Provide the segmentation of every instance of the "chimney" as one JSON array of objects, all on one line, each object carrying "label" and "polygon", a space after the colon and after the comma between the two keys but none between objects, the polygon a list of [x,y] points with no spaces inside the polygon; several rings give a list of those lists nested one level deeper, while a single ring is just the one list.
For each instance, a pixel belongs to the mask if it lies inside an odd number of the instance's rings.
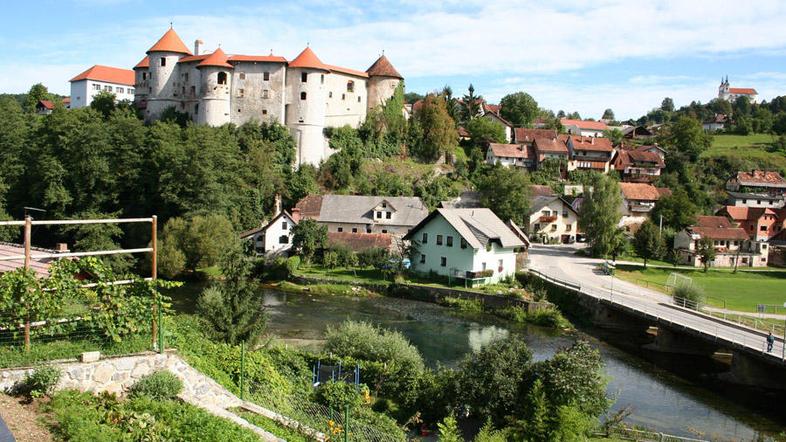
[{"label": "chimney", "polygon": [[68,247],[66,243],[57,243],[55,246],[55,252],[60,253],[65,253],[69,251]]},{"label": "chimney", "polygon": [[199,55],[201,45],[205,43],[200,39],[196,39],[194,43],[194,56]]},{"label": "chimney", "polygon": [[282,199],[280,194],[276,193],[274,199],[275,197],[274,204],[274,212],[273,217],[277,216],[281,213],[282,209]]},{"label": "chimney", "polygon": [[301,209],[296,207],[291,209],[291,213],[293,221],[297,223],[301,220]]},{"label": "chimney", "polygon": [[595,137],[592,137],[591,140],[591,144],[594,145],[595,141]]}]

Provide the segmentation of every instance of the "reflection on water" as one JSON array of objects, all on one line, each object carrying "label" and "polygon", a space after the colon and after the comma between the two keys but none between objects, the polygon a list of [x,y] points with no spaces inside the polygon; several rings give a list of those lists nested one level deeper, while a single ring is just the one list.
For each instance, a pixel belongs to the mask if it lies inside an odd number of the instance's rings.
[{"label": "reflection on water", "polygon": [[[335,325],[346,319],[369,322],[400,331],[418,348],[430,366],[442,365],[455,366],[467,353],[477,351],[495,339],[517,334],[524,338],[537,361],[547,358],[560,348],[568,346],[580,335],[599,348],[606,364],[605,371],[609,378],[608,394],[616,400],[613,411],[629,407],[632,412],[627,421],[631,424],[646,426],[663,432],[693,437],[698,433],[709,439],[728,441],[753,441],[759,432],[777,435],[783,426],[691,382],[658,368],[653,364],[584,334],[567,335],[534,326],[517,326],[487,315],[460,317],[454,312],[434,304],[390,298],[357,298],[301,295],[266,291],[264,295],[270,317],[268,322],[270,332],[295,345],[320,346],[327,325]],[[688,367],[695,362],[681,357],[674,362],[673,368]]]}]

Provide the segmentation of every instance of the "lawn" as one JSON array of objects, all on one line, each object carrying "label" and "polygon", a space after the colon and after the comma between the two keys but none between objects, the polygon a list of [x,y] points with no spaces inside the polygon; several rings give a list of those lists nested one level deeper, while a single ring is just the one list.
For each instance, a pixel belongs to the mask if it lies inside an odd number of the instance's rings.
[{"label": "lawn", "polygon": [[[758,304],[778,305],[782,306],[786,300],[786,270],[764,271],[739,271],[735,274],[730,270],[723,270],[717,269],[705,273],[700,270],[676,270],[680,274],[693,278],[693,283],[703,288],[707,297],[707,303],[715,306],[722,307],[725,300],[727,308],[735,310],[755,312]],[[646,270],[638,267],[619,265],[615,274],[622,279],[642,285],[649,283],[656,283],[655,285],[649,284],[650,288],[663,290],[663,286],[674,269],[650,268]]]},{"label": "lawn", "polygon": [[710,149],[702,153],[701,158],[708,158],[733,157],[745,160],[749,160],[756,163],[761,167],[767,167],[786,168],[786,156],[777,152],[769,152],[766,148],[776,140],[773,136],[768,134],[753,134],[748,136],[736,135],[715,135]]}]

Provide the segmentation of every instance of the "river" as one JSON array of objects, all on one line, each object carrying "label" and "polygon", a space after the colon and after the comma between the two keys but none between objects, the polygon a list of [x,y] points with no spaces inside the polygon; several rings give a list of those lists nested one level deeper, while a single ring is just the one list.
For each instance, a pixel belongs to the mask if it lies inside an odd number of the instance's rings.
[{"label": "river", "polygon": [[[519,326],[489,315],[465,315],[435,304],[384,297],[360,298],[333,296],[313,296],[265,291],[265,301],[269,314],[269,331],[288,344],[319,348],[327,325],[337,324],[346,319],[363,320],[400,331],[418,348],[429,365],[441,364],[453,367],[468,352],[476,351],[496,338],[516,333],[525,339],[536,359],[548,358],[559,348],[568,346],[579,337],[589,340],[600,349],[609,381],[608,394],[615,400],[613,412],[627,407],[632,411],[626,422],[631,425],[639,425],[667,433],[726,441],[751,441],[762,435],[772,435],[782,432],[783,425],[739,404],[737,400],[721,396],[699,380],[691,378],[690,374],[678,376],[628,351],[624,351],[584,332],[564,333],[533,326]],[[692,363],[681,358],[676,363],[678,372]]]}]

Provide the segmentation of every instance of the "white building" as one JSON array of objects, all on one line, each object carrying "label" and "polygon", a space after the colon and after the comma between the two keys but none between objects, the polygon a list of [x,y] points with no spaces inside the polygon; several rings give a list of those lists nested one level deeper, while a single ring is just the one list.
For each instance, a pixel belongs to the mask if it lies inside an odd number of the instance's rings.
[{"label": "white building", "polygon": [[654,209],[657,201],[663,196],[671,193],[669,189],[659,189],[647,183],[620,182],[619,184],[622,196],[621,218],[618,226],[623,228],[629,232],[635,232],[644,222],[650,218],[650,214]]},{"label": "white building", "polygon": [[277,122],[289,128],[297,144],[297,164],[318,164],[332,153],[324,133],[325,127],[358,126],[365,120],[368,111],[391,97],[403,78],[384,55],[379,57],[366,72],[324,64],[309,46],[291,61],[276,55],[228,55],[221,48],[209,53],[200,53],[201,40],[195,42],[193,54],[187,47],[173,29],[169,29],[147,52],[147,56],[134,67],[136,78],[136,104],[144,111],[145,121],[155,121],[167,109],[173,107],[180,112],[187,113],[193,121],[214,126],[230,123],[240,125],[250,121],[265,122]]},{"label": "white building", "polygon": [[533,199],[529,217],[529,237],[534,242],[548,242],[571,243],[576,241],[578,232],[578,213],[568,201],[558,196],[537,196]]},{"label": "white building", "polygon": [[715,257],[708,265],[712,267],[760,267],[767,266],[769,250],[767,242],[750,240],[745,230],[739,227],[734,227],[726,217],[720,216],[698,216],[696,225],[688,227],[677,234],[674,240],[674,248],[677,253],[681,263],[697,267],[703,266],[698,246],[703,238],[711,241],[715,250]]},{"label": "white building", "polygon": [[278,215],[273,217],[269,223],[264,226],[240,233],[241,239],[251,240],[254,250],[258,254],[263,254],[270,257],[285,254],[292,247],[292,228],[297,224],[297,220],[286,211],[282,211]]},{"label": "white building", "polygon": [[70,108],[88,107],[92,101],[94,96],[101,92],[108,92],[114,94],[117,101],[127,100],[134,101],[135,95],[135,84],[134,71],[131,70],[99,65],[94,66],[74,77],[70,81],[70,87],[71,91],[70,100]]},{"label": "white building", "polygon": [[486,162],[491,165],[498,164],[507,167],[519,167],[529,169],[533,169],[537,163],[533,147],[526,144],[506,144],[490,143],[486,155]]},{"label": "white building", "polygon": [[493,283],[515,274],[516,270],[516,255],[519,249],[525,248],[526,244],[488,208],[463,209],[439,208],[432,212],[405,236],[404,240],[410,240],[415,249],[411,267],[413,271],[423,274],[435,274],[447,277],[463,279],[468,282]]},{"label": "white building", "polygon": [[563,118],[560,121],[566,133],[573,135],[577,135],[589,137],[604,137],[604,131],[608,130],[607,124],[601,121],[579,120]]},{"label": "white building", "polygon": [[762,208],[783,208],[786,204],[786,181],[779,173],[774,171],[753,170],[749,172],[740,171],[732,178],[727,181],[726,186],[728,197],[728,204],[734,206],[738,206]]},{"label": "white building", "polygon": [[754,88],[736,88],[730,87],[728,77],[727,75],[724,81],[723,78],[719,87],[718,98],[732,102],[741,97],[747,97],[751,103],[756,102],[758,94]]}]

